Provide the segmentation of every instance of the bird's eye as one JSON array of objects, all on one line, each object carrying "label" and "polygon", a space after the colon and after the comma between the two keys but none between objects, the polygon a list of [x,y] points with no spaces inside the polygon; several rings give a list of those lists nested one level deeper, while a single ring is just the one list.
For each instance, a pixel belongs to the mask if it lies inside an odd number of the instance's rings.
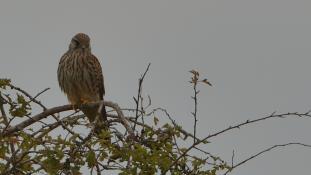
[{"label": "bird's eye", "polygon": [[72,49],[78,48],[77,47],[81,44],[78,42],[79,41],[73,38],[71,41],[70,46],[68,46]]},{"label": "bird's eye", "polygon": [[80,43],[79,44],[78,40],[74,39],[72,39],[73,44],[76,46],[78,46]]}]

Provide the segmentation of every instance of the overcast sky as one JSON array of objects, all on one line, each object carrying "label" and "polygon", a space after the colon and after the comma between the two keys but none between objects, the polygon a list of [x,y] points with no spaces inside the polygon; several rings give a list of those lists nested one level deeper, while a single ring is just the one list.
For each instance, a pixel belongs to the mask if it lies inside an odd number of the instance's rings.
[{"label": "overcast sky", "polygon": [[[305,112],[311,109],[311,69],[311,0],[199,0],[187,1],[183,0],[131,1],[81,1],[76,0],[58,1],[0,1],[0,77],[11,78],[15,84],[34,94],[47,87],[52,88],[40,98],[50,107],[66,104],[67,100],[58,87],[56,72],[61,55],[67,50],[71,37],[78,32],[88,33],[91,38],[92,51],[100,59],[105,77],[106,99],[119,103],[121,107],[134,107],[133,97],[136,93],[138,78],[150,61],[150,71],[145,81],[144,94],[152,97],[154,107],[165,107],[177,121],[191,132],[192,120],[190,113],[193,108],[191,99],[192,89],[188,81],[190,77],[189,70],[196,69],[213,83],[213,87],[201,87],[199,99],[199,135],[203,137],[211,133],[246,120],[265,116],[275,112]],[[311,144],[311,119],[276,119],[252,125],[223,135],[213,140],[205,149],[218,155],[230,162],[233,149],[237,162],[269,146],[291,142],[300,142]],[[311,174],[311,149],[296,146],[292,146],[270,152],[236,169],[231,175],[256,175],[269,174],[274,175]]]}]

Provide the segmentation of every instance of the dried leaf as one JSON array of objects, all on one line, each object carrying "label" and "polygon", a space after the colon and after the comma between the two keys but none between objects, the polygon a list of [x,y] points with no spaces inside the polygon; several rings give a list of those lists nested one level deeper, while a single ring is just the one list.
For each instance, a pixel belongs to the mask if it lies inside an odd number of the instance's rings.
[{"label": "dried leaf", "polygon": [[210,86],[212,86],[212,85],[207,79],[203,79],[202,82]]},{"label": "dried leaf", "polygon": [[191,73],[195,76],[199,76],[199,72],[193,69],[194,70],[188,71]]}]

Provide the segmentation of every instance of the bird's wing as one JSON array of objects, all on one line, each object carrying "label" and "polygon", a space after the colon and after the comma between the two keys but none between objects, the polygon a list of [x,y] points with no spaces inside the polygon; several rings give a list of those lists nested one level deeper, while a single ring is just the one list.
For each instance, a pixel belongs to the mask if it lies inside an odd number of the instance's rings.
[{"label": "bird's wing", "polygon": [[102,71],[102,70],[99,60],[93,55],[92,54],[88,60],[89,62],[90,60],[93,70],[95,80],[96,79],[95,83],[96,82],[95,86],[96,86],[98,93],[100,99],[103,100],[103,96],[105,95],[104,78]]},{"label": "bird's wing", "polygon": [[66,65],[64,63],[65,61],[68,57],[69,56],[65,53],[61,58],[59,62],[57,73],[58,81],[60,87],[63,92],[64,92],[68,89],[66,89],[64,83],[65,83],[64,79],[65,79],[64,75],[65,77],[65,72],[63,72],[67,69],[65,67]]}]

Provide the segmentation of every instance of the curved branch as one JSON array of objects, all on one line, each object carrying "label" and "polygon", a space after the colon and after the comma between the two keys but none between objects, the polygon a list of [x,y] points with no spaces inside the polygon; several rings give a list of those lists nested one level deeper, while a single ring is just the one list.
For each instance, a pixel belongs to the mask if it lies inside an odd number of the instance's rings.
[{"label": "curved branch", "polygon": [[121,122],[126,129],[130,135],[131,139],[135,139],[135,136],[134,131],[130,125],[127,119],[125,118],[121,109],[118,105],[117,103],[109,102],[109,105],[108,102],[105,102],[104,105],[107,106],[114,108],[117,113],[117,117],[121,120]]},{"label": "curved branch", "polygon": [[48,109],[34,116],[29,119],[28,119],[13,127],[11,127],[4,131],[1,135],[1,136],[5,136],[10,135],[25,128],[30,125],[53,114],[65,111],[72,110],[72,105],[63,105],[65,106],[61,106]]},{"label": "curved branch", "polygon": [[[49,116],[58,113],[66,111],[73,110],[73,106],[68,104],[69,105],[65,105],[52,108],[46,110],[18,124],[3,131],[0,135],[0,137],[4,137],[12,134],[16,132],[20,131],[34,123],[48,117]],[[104,105],[112,108],[116,111],[118,115],[117,115],[123,125],[127,130],[132,138],[133,136],[134,138],[134,132],[127,120],[124,116],[118,104],[112,102],[106,101],[105,100]],[[92,107],[96,107],[102,103],[102,100],[98,102],[85,104],[78,106],[78,108]]]}]

